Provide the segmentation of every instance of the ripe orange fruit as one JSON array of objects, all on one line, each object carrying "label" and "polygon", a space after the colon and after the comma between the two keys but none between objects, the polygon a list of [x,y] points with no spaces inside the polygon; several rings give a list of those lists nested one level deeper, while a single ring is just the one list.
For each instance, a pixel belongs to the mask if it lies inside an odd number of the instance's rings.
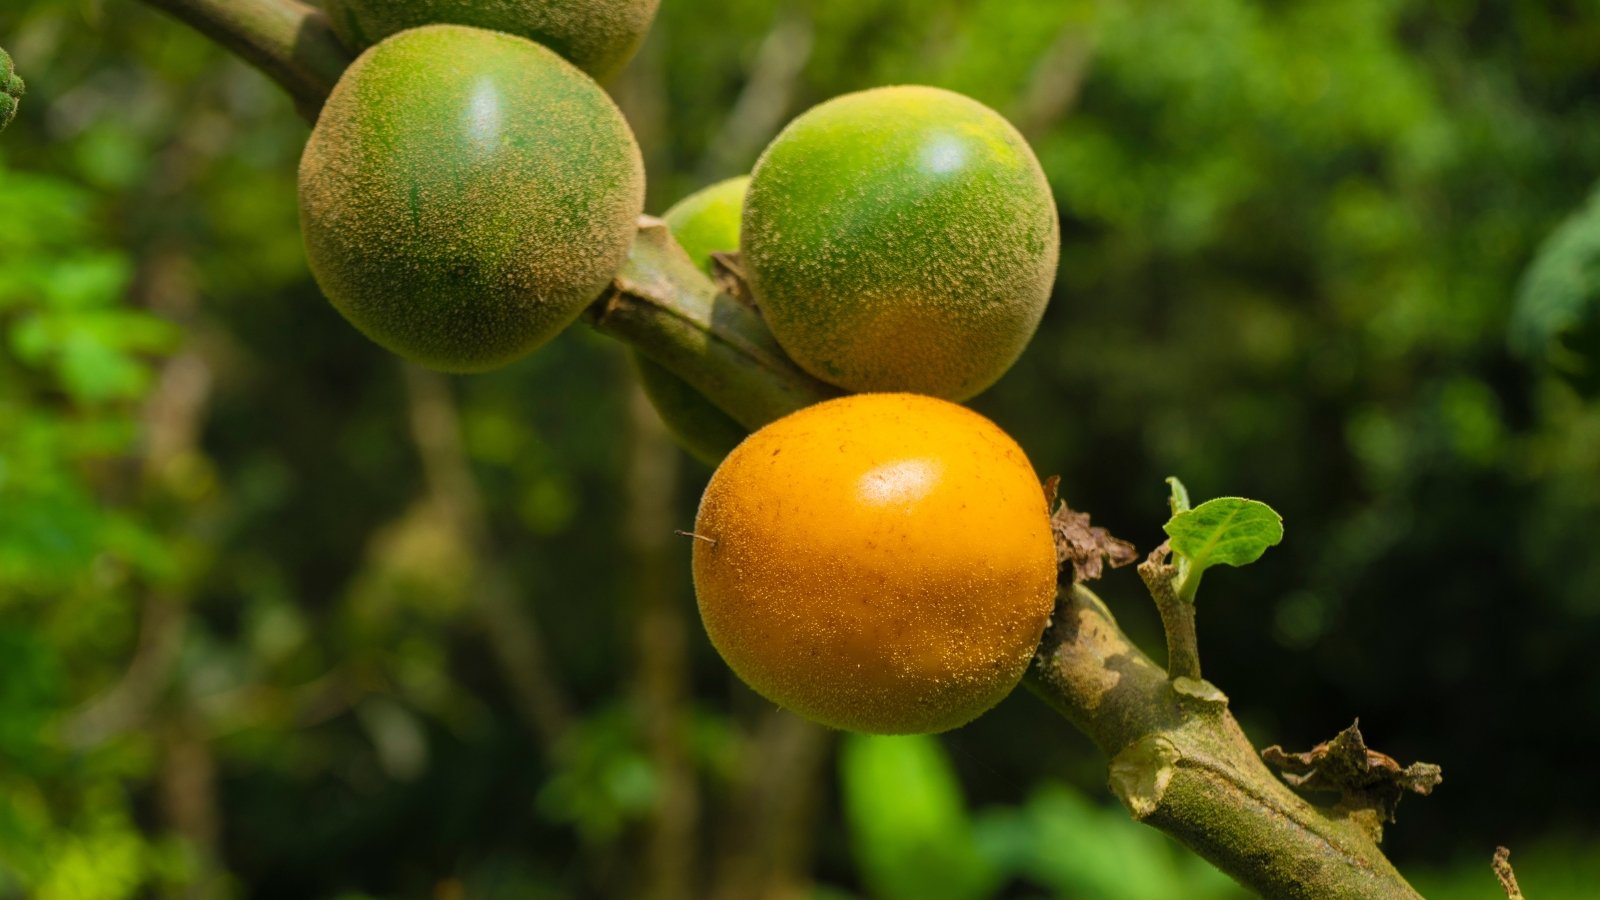
[{"label": "ripe orange fruit", "polygon": [[864,394],[823,402],[769,424],[741,443],[716,471],[700,503],[692,568],[699,607],[709,638],[735,673],[763,696],[806,717],[837,728],[874,733],[938,732],[965,724],[1006,696],[1027,669],[1054,606],[1057,565],[1044,492],[1023,450],[992,422],[954,403],[910,394]]},{"label": "ripe orange fruit", "polygon": [[1041,167],[1023,137],[1001,115],[972,99],[939,88],[886,87],[842,96],[814,108],[793,121],[766,150],[753,171],[742,224],[742,261],[754,294],[776,339],[792,358],[815,377],[852,391],[912,391],[958,400],[977,394],[1000,378],[1030,342],[1050,297],[1059,255],[1059,226],[1055,204]]}]

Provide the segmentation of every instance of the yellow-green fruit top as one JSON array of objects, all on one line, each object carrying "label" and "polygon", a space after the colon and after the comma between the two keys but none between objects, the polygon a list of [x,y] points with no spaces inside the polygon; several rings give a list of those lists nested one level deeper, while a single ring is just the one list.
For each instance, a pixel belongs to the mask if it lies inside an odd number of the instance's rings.
[{"label": "yellow-green fruit top", "polygon": [[431,24],[460,24],[515,34],[542,43],[602,82],[621,70],[639,46],[652,24],[660,0],[325,0],[323,5],[337,34],[350,46],[359,50],[399,31]]}]

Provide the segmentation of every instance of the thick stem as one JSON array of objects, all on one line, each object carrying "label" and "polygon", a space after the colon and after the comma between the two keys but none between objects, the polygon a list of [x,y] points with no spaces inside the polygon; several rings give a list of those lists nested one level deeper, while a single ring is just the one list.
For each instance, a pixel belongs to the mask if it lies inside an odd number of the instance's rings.
[{"label": "thick stem", "polygon": [[323,12],[298,0],[144,0],[148,4],[168,12],[264,72],[288,93],[303,116],[312,121],[352,57],[334,34]]},{"label": "thick stem", "polygon": [[1165,672],[1126,638],[1103,603],[1085,588],[1065,589],[1027,680],[1028,687],[1087,734],[1112,760],[1112,786],[1136,818],[1172,835],[1243,884],[1269,898],[1415,898],[1419,897],[1358,824],[1305,802],[1267,769],[1222,701],[1201,699],[1178,691]]},{"label": "thick stem", "polygon": [[586,312],[586,319],[598,330],[627,343],[682,378],[744,426],[754,429],[795,410],[838,395],[840,391],[805,374],[783,353],[756,311],[719,290],[674,242],[663,222],[645,216],[624,267],[615,279],[612,290]]}]

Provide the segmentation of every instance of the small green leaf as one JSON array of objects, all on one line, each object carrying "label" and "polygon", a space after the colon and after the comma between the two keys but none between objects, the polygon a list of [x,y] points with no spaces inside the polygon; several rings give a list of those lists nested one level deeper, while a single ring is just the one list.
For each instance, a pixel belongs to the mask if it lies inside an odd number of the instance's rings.
[{"label": "small green leaf", "polygon": [[1261,502],[1239,498],[1220,498],[1208,501],[1193,509],[1174,515],[1164,527],[1172,551],[1186,564],[1179,596],[1192,601],[1201,574],[1211,566],[1222,564],[1238,567],[1254,562],[1270,547],[1281,542],[1283,535],[1282,518],[1272,508]]},{"label": "small green leaf", "polygon": [[1186,487],[1177,476],[1169,476],[1166,481],[1172,491],[1169,500],[1169,505],[1174,516],[1189,511],[1191,507],[1190,497]]}]

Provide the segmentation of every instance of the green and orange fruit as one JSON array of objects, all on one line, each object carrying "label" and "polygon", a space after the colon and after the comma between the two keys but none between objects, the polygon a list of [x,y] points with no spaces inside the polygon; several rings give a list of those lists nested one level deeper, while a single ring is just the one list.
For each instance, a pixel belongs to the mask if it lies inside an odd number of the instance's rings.
[{"label": "green and orange fruit", "polygon": [[755,166],[743,217],[741,253],[751,288],[776,339],[797,363],[817,378],[852,391],[912,391],[960,401],[986,389],[1011,366],[1033,336],[1049,299],[1060,254],[1057,209],[1039,163],[1021,134],[999,114],[971,98],[936,88],[907,86],[875,89],[838,97],[801,115],[774,140]]}]

